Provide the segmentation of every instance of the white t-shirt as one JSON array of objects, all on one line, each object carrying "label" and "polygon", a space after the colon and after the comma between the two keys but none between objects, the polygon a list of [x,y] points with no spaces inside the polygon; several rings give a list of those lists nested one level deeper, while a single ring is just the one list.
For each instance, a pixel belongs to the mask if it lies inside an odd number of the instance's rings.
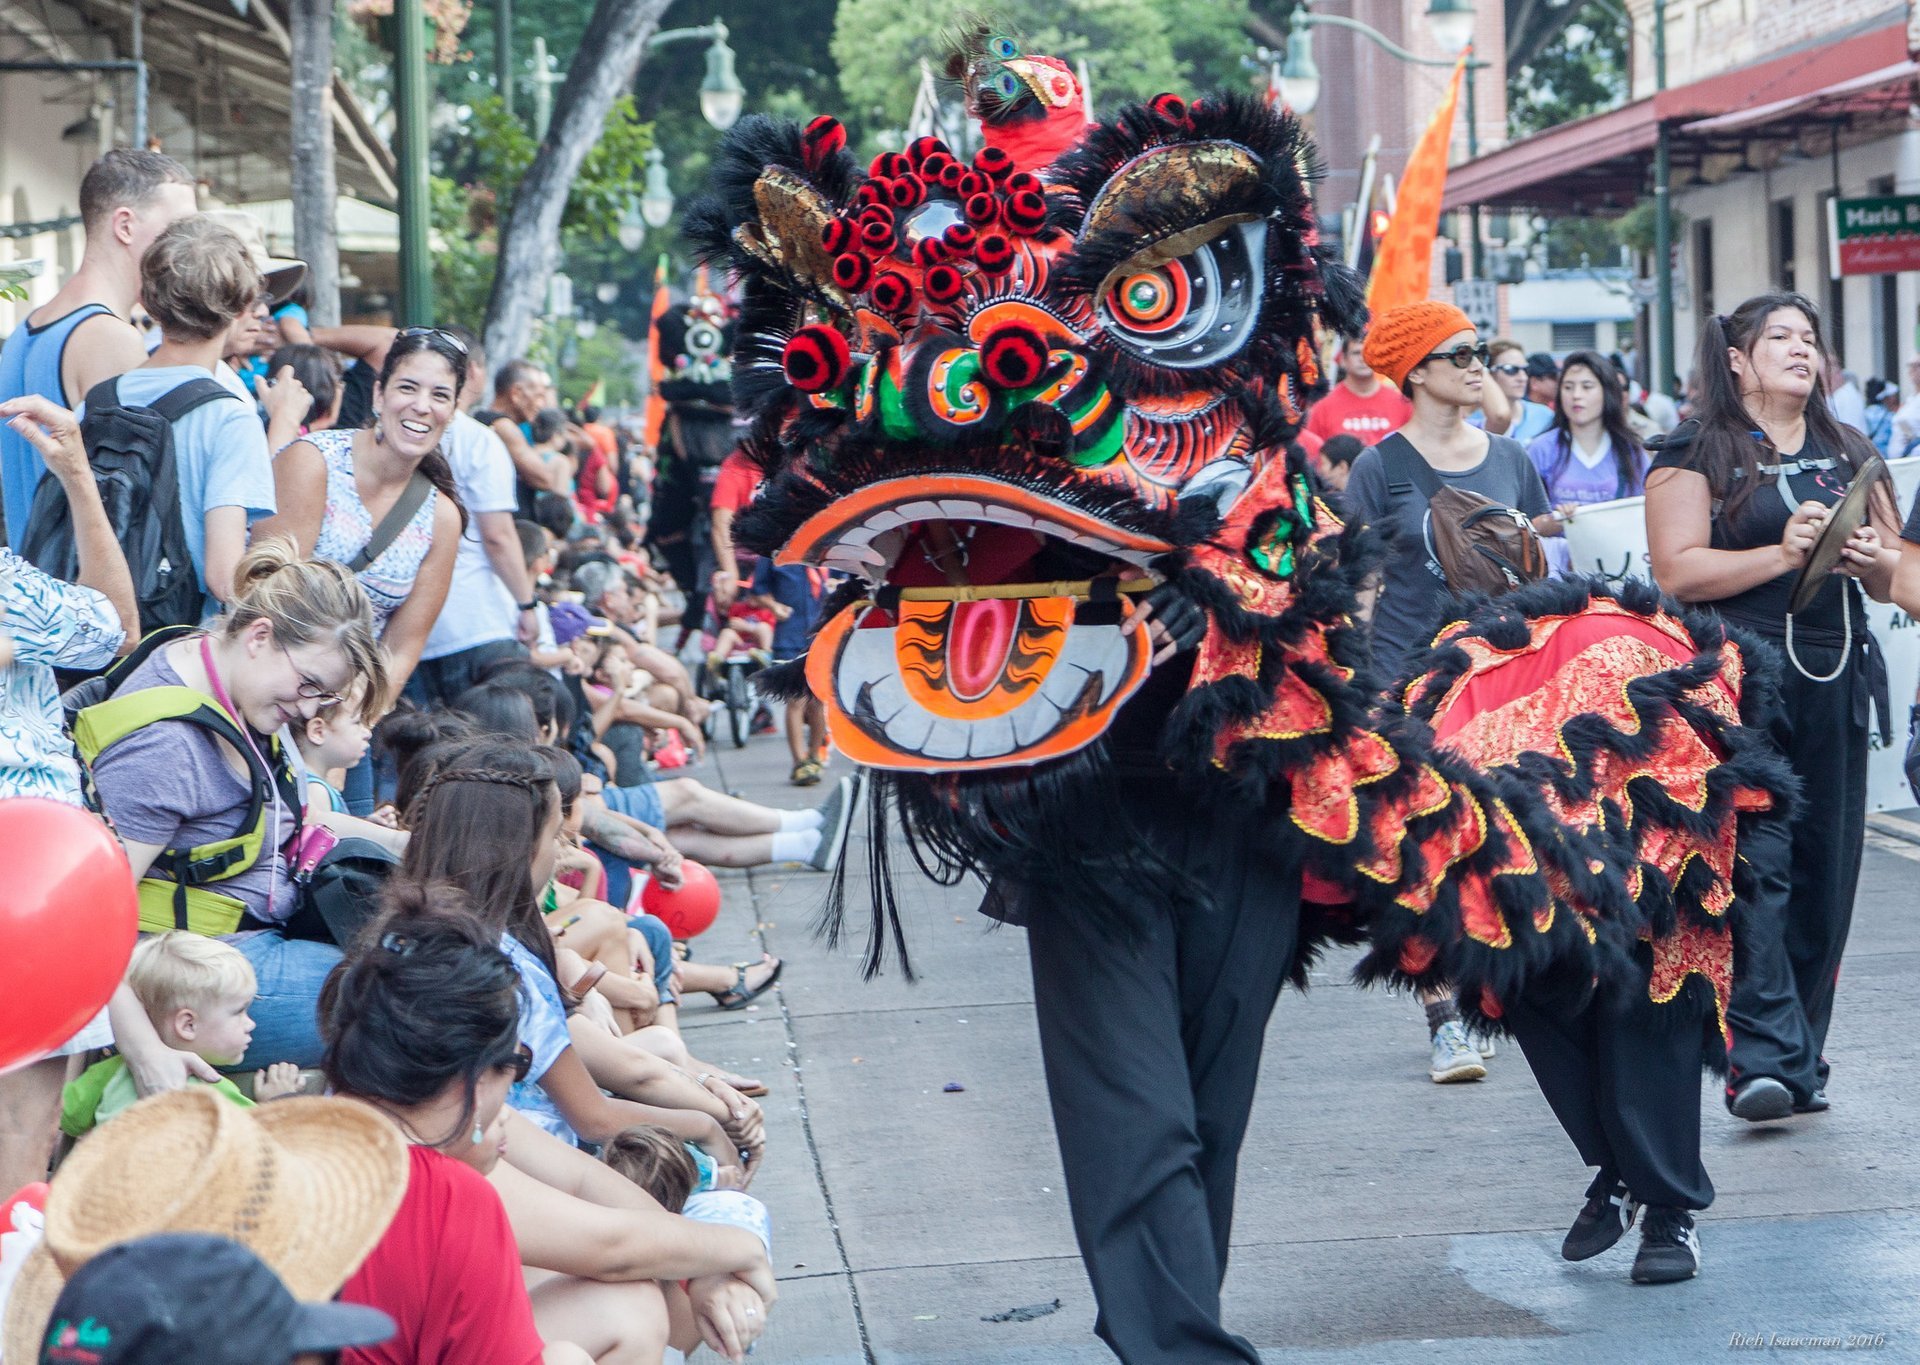
[{"label": "white t-shirt", "polygon": [[518,621],[513,596],[493,569],[480,535],[479,515],[488,512],[514,512],[517,507],[514,467],[508,450],[496,434],[463,411],[449,424],[442,444],[469,521],[460,543],[445,604],[429,635],[422,658],[439,658],[484,644],[514,638]]}]

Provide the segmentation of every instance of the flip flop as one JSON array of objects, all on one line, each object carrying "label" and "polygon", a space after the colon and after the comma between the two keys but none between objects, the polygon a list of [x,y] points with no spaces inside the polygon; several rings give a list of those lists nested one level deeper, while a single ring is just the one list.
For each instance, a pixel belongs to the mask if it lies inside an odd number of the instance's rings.
[{"label": "flip flop", "polygon": [[778,981],[784,966],[783,959],[774,958],[770,974],[757,986],[748,986],[748,971],[764,964],[764,960],[758,962],[733,964],[736,975],[735,985],[726,991],[713,993],[713,998],[721,1009],[736,1010],[743,1008],[764,993]]}]

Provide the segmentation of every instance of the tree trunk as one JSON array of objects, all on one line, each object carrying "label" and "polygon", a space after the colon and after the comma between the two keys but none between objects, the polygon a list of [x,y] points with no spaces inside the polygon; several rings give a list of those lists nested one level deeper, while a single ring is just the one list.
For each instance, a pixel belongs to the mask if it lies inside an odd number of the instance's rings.
[{"label": "tree trunk", "polygon": [[308,265],[306,288],[312,325],[337,326],[340,320],[340,273],[336,219],[338,199],[332,102],[334,0],[290,0],[288,26],[291,48],[291,186],[295,251]]},{"label": "tree trunk", "polygon": [[598,0],[559,93],[550,129],[515,193],[512,207],[500,234],[498,255],[485,329],[485,347],[494,366],[524,355],[536,311],[544,299],[559,256],[560,226],[571,184],[585,157],[600,137],[611,105],[632,82],[662,15],[672,0]]}]

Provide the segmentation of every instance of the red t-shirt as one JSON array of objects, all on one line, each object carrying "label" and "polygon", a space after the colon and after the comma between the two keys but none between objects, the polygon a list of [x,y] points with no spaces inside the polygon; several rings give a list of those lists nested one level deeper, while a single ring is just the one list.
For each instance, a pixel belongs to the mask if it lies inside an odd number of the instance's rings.
[{"label": "red t-shirt", "polygon": [[1405,424],[1411,416],[1411,402],[1383,380],[1374,393],[1366,397],[1357,396],[1345,383],[1335,385],[1326,397],[1315,403],[1308,414],[1307,429],[1324,441],[1338,434],[1352,435],[1367,445],[1373,445]]},{"label": "red t-shirt", "polygon": [[413,1145],[408,1188],[396,1216],[377,1246],[340,1292],[339,1300],[379,1308],[396,1321],[398,1333],[383,1345],[345,1349],[342,1365],[538,1365],[544,1345],[535,1325],[511,1228],[498,1195],[477,1171],[430,1148]]},{"label": "red t-shirt", "polygon": [[711,508],[726,508],[737,514],[751,503],[762,480],[761,470],[743,454],[736,450],[726,457],[717,470],[710,501]]}]

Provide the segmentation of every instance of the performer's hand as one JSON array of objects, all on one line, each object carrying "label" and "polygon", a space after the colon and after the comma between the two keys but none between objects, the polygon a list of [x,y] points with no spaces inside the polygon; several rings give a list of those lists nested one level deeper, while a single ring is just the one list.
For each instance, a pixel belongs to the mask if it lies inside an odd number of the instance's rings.
[{"label": "performer's hand", "polygon": [[1791,517],[1783,533],[1780,546],[1783,563],[1788,571],[1798,570],[1804,565],[1830,513],[1830,509],[1824,504],[1809,500],[1800,504]]},{"label": "performer's hand", "polygon": [[1162,584],[1149,593],[1134,611],[1133,624],[1137,627],[1143,625],[1149,630],[1154,647],[1153,663],[1157,665],[1176,654],[1196,647],[1205,634],[1206,620],[1204,612],[1170,584]]},{"label": "performer's hand", "polygon": [[1882,553],[1882,544],[1878,531],[1871,524],[1863,524],[1849,540],[1843,550],[1841,559],[1834,571],[1857,578],[1877,565]]}]

